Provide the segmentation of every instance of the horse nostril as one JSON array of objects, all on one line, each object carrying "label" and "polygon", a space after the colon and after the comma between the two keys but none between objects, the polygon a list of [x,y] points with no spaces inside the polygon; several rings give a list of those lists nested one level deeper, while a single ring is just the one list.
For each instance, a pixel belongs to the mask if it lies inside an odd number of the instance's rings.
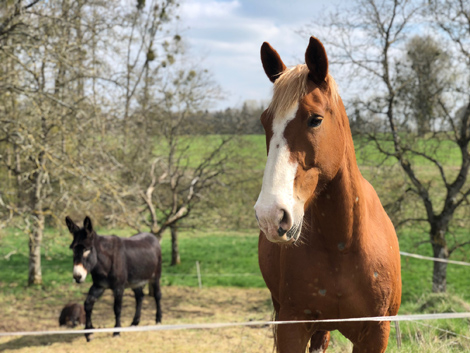
[{"label": "horse nostril", "polygon": [[289,225],[288,223],[289,219],[288,213],[283,209],[281,209],[280,212],[279,222],[278,235],[281,237],[288,231]]},{"label": "horse nostril", "polygon": [[286,210],[281,208],[279,212],[279,227],[277,230],[277,234],[281,237],[285,234],[286,234],[288,230],[292,227],[292,219],[290,214]]},{"label": "horse nostril", "polygon": [[288,214],[285,210],[281,209],[282,215],[280,222],[280,224],[288,224]]}]

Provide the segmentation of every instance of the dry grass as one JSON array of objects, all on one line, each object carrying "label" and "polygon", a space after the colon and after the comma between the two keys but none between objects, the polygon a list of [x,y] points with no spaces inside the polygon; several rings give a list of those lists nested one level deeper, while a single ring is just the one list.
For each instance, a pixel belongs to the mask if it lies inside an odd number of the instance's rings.
[{"label": "dry grass", "polygon": [[[0,338],[0,352],[97,353],[115,352],[202,353],[244,353],[273,352],[273,340],[271,328],[258,326],[212,329],[164,331],[158,332],[126,332],[114,339],[111,333],[95,334],[93,341],[87,343],[83,335],[61,335]],[[169,286],[163,288],[163,324],[239,322],[271,320],[272,310],[268,289],[253,289],[225,287],[202,288]],[[55,293],[39,295],[23,295],[20,299],[7,295],[0,296],[0,332],[7,331],[57,330],[59,313],[63,305],[70,300],[81,301],[85,298],[86,286],[81,294],[70,287],[64,287],[59,296]],[[394,331],[392,327],[387,353],[457,353],[470,351],[470,340],[431,329],[420,323],[401,323],[403,346],[400,350],[396,346]],[[113,300],[111,292],[107,291],[95,306],[93,318],[95,328],[114,327]],[[337,332],[333,332],[328,353],[352,352],[352,345]],[[134,304],[133,293],[129,290],[125,292],[122,320],[123,326],[130,325],[134,312]],[[155,307],[153,299],[147,296],[144,298],[141,325],[154,325]],[[433,322],[433,324],[469,337],[467,322],[459,322],[455,324]],[[436,302],[449,306],[447,296],[425,300],[428,306]],[[450,308],[438,307],[437,311],[455,311]],[[413,307],[413,312],[420,311]]]},{"label": "dry grass", "polygon": [[[10,337],[0,338],[0,352],[101,352],[205,352],[272,352],[272,335],[270,327],[245,327],[243,328],[227,328],[211,330],[192,330],[151,332],[121,333],[121,337],[113,338],[111,333],[95,334],[93,341],[87,344],[83,335],[66,335],[18,337]],[[162,289],[164,295],[162,302],[164,324],[222,322],[261,320],[271,320],[270,293],[265,289],[208,288],[166,287]],[[0,308],[1,323],[0,331],[56,330],[61,307],[65,303],[55,306],[45,306],[31,299],[17,301],[13,298],[6,298]],[[107,291],[95,306],[93,320],[95,328],[113,327],[114,321],[111,292]],[[134,312],[134,301],[132,291],[126,291],[123,304],[122,321],[123,325],[130,325]],[[153,299],[146,295],[143,307],[141,325],[154,325],[155,305]]]}]

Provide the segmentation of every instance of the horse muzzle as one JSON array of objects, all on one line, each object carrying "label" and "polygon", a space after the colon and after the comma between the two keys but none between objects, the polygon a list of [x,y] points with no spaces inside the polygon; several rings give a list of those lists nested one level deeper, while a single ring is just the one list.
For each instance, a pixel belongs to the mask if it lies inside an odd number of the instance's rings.
[{"label": "horse muzzle", "polygon": [[302,227],[303,213],[298,207],[287,206],[290,205],[270,198],[264,198],[260,196],[254,207],[255,211],[255,215],[260,229],[266,236],[269,241],[277,243],[293,243],[298,239]]},{"label": "horse muzzle", "polygon": [[268,240],[274,243],[287,244],[292,244],[296,242],[301,234],[302,222],[295,224],[287,231],[286,231],[281,228],[278,229],[277,234],[269,233],[267,233],[262,230]]}]

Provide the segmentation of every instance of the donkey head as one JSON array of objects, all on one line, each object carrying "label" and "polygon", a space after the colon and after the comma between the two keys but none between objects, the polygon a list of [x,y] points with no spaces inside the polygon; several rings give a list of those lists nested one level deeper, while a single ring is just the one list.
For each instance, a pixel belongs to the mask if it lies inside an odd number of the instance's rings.
[{"label": "donkey head", "polygon": [[69,248],[73,250],[73,277],[78,284],[84,282],[87,275],[97,263],[97,257],[96,250],[94,247],[94,238],[97,236],[93,228],[91,220],[87,215],[84,220],[82,229],[74,223],[67,215],[66,220],[67,227],[73,236],[73,240]]}]

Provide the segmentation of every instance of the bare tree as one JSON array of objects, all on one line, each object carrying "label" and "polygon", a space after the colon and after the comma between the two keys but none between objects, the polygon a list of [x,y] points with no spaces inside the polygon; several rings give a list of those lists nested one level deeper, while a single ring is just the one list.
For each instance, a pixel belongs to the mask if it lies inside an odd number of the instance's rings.
[{"label": "bare tree", "polygon": [[[177,231],[199,203],[211,197],[210,192],[220,181],[227,159],[223,151],[230,139],[214,136],[202,147],[200,137],[191,135],[191,116],[203,115],[212,99],[217,99],[219,90],[206,70],[189,65],[193,59],[182,56],[182,41],[172,25],[178,4],[175,0],[135,1],[110,8],[107,0],[16,1],[0,9],[0,175],[7,180],[0,191],[0,218],[17,221],[29,236],[30,253],[29,284],[41,284],[41,248],[45,226],[61,224],[65,212],[82,214],[91,212],[95,218],[104,218],[111,222],[121,222],[137,229],[146,227],[160,238],[165,230],[171,230],[173,249],[173,264],[179,263]],[[197,157],[193,154],[194,148],[198,149]]]},{"label": "bare tree", "polygon": [[[227,158],[224,152],[224,147],[231,138],[223,137],[213,137],[205,147],[200,145],[201,137],[186,133],[188,127],[193,123],[192,116],[212,98],[216,97],[218,90],[210,80],[204,70],[198,71],[177,66],[152,79],[152,83],[148,82],[154,93],[149,102],[142,98],[139,113],[141,118],[128,125],[128,134],[141,141],[151,142],[144,151],[141,147],[138,154],[133,154],[133,158],[123,160],[121,172],[136,191],[134,195],[126,198],[126,203],[134,205],[133,209],[139,211],[115,215],[120,221],[124,220],[128,224],[137,229],[145,226],[160,239],[167,229],[171,229],[172,245],[172,265],[178,264],[180,257],[178,249],[177,229],[181,226],[181,221],[188,217],[200,200],[208,195],[224,171]],[[144,96],[148,95],[146,86],[143,90]],[[201,147],[206,151],[201,154]]]},{"label": "bare tree", "polygon": [[[41,246],[46,221],[57,223],[65,209],[82,201],[84,205],[97,194],[99,189],[91,176],[98,170],[94,162],[101,163],[99,146],[103,146],[102,140],[95,130],[97,112],[85,88],[85,79],[98,77],[94,72],[97,64],[85,58],[84,48],[96,42],[95,37],[99,34],[97,22],[90,22],[82,15],[92,8],[99,10],[104,5],[98,0],[63,0],[35,6],[24,6],[18,14],[16,10],[10,23],[22,23],[8,30],[9,36],[0,49],[1,72],[4,78],[0,84],[1,140],[0,159],[9,176],[16,179],[16,185],[11,184],[17,193],[8,192],[1,198],[0,207],[11,215],[20,216],[24,221],[23,228],[29,236],[29,272],[28,281],[30,285],[42,283],[41,258]],[[80,178],[83,186],[89,186],[84,189],[78,187]],[[91,16],[92,21],[97,17]]]},{"label": "bare tree", "polygon": [[31,9],[36,5],[43,0],[32,0],[28,2],[23,0],[5,0],[0,6],[0,43],[13,34],[18,31],[21,27],[26,25],[23,21],[23,16],[25,12]]},{"label": "bare tree", "polygon": [[[355,89],[363,88],[362,97],[356,97],[356,111],[359,107],[362,121],[374,122],[361,129],[364,135],[385,157],[395,159],[406,178],[407,187],[402,190],[408,195],[414,195],[420,200],[422,213],[417,217],[406,216],[401,222],[426,222],[429,227],[429,241],[435,258],[446,259],[455,251],[470,242],[455,240],[450,246],[448,234],[456,216],[467,203],[470,190],[467,180],[470,163],[469,144],[470,92],[468,88],[470,65],[468,46],[470,35],[470,3],[458,0],[429,2],[434,6],[430,9],[428,4],[415,1],[399,0],[378,1],[374,0],[359,0],[350,11],[336,14],[328,22],[330,33],[323,38],[336,52],[330,56],[345,68],[352,68],[355,73]],[[435,58],[429,56],[429,50],[435,50],[438,55],[443,51],[447,52],[454,77],[465,77],[466,86],[455,82],[434,80],[428,88],[434,90],[425,93],[416,91],[410,96],[409,83],[402,74],[404,60],[408,57],[415,64],[414,72],[409,79],[427,74],[432,75],[429,70],[446,69],[441,66],[432,69],[432,65],[441,65]],[[422,54],[417,51],[416,43],[410,42],[407,53],[406,40],[409,33],[418,31],[431,32],[425,17],[433,15],[441,30],[433,34],[437,40],[432,44],[426,43],[428,52],[424,58],[412,56]],[[445,292],[447,263],[434,262],[432,285],[433,292]],[[446,157],[438,152],[452,144],[461,154],[457,172],[445,167]],[[419,138],[410,126],[410,121],[416,122],[431,133]],[[425,174],[420,167],[424,163],[431,165],[435,172]],[[428,65],[428,74],[424,68],[416,65]],[[447,41],[442,36],[443,31],[447,33]],[[432,103],[432,107],[421,104]],[[421,102],[424,98],[432,101]],[[409,109],[402,109],[405,104]]]}]

